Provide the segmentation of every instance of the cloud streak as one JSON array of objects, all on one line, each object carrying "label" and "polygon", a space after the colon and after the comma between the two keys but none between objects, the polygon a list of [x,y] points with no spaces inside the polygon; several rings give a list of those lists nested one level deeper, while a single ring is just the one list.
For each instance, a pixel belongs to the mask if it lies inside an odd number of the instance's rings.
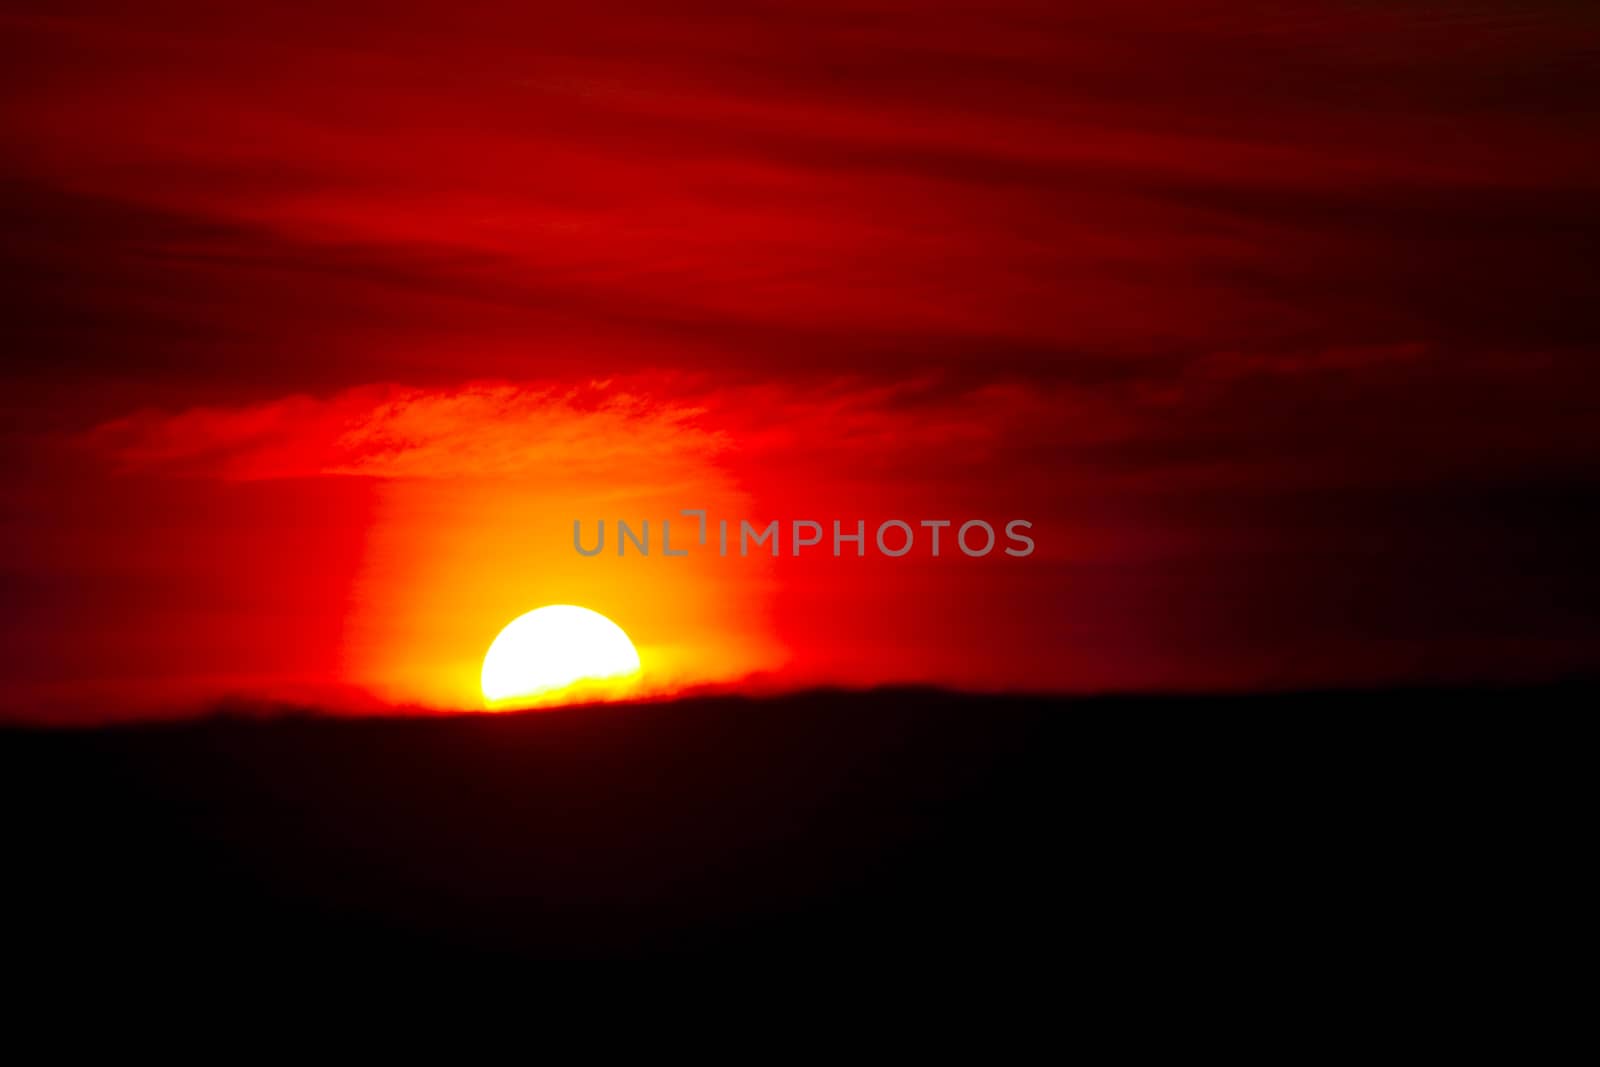
[{"label": "cloud streak", "polygon": [[704,409],[656,401],[597,381],[578,388],[475,383],[443,391],[380,385],[347,391],[324,400],[301,396],[234,408],[202,407],[171,414],[149,410],[105,422],[79,439],[81,446],[112,459],[126,471],[213,477],[238,481],[326,476],[354,476],[388,479],[526,478],[579,484],[601,476],[633,476],[645,483],[682,462],[710,460],[728,447],[726,436],[698,425]]}]

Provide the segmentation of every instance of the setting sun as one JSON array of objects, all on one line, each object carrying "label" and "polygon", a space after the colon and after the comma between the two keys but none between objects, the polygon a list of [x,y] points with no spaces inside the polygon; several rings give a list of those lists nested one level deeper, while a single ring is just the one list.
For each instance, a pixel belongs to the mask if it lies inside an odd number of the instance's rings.
[{"label": "setting sun", "polygon": [[627,634],[611,620],[593,610],[571,605],[549,605],[523,615],[508,623],[491,645],[483,662],[481,684],[485,705],[493,710],[529,707],[580,699],[602,699],[625,695],[634,688],[640,676],[640,658]]}]

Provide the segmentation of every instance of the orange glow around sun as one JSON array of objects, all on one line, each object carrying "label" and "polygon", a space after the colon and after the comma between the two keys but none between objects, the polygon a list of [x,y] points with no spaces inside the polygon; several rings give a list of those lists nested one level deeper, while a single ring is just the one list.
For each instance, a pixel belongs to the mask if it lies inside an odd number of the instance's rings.
[{"label": "orange glow around sun", "polygon": [[[629,696],[663,696],[696,686],[724,684],[780,666],[786,658],[772,625],[772,559],[725,560],[707,552],[684,558],[578,554],[573,545],[573,521],[659,520],[692,506],[735,516],[751,510],[747,492],[719,461],[723,442],[682,411],[604,386],[554,393],[490,383],[448,393],[418,392],[342,417],[338,443],[345,473],[374,478],[377,496],[344,626],[344,677],[387,702],[445,709],[484,707],[484,654],[508,623],[538,605],[578,605],[624,625],[640,666],[626,688]],[[616,685],[541,688],[537,704],[562,703],[621,695]],[[694,536],[692,520],[673,524],[673,537]]]}]

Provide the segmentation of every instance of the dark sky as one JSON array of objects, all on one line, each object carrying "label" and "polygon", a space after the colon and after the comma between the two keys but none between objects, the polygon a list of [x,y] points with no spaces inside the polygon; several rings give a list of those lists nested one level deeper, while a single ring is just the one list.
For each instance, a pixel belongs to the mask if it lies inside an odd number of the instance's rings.
[{"label": "dark sky", "polygon": [[[510,615],[557,597],[602,602],[681,684],[918,681],[1001,688],[1251,687],[1567,675],[1600,661],[1596,544],[1600,10],[1587,3],[861,3],[674,5],[60,3],[6,3],[0,22],[0,340],[6,354],[0,529],[7,706],[65,716],[255,692],[449,702],[452,678]],[[581,572],[561,543],[571,519],[662,516],[715,499],[732,519],[1030,519],[1040,548],[1029,560],[782,560],[760,568]]]}]

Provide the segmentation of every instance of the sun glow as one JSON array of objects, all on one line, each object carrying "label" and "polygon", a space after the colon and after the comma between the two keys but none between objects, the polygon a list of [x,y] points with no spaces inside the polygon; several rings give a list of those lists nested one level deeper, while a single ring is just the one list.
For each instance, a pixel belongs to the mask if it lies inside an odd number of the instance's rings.
[{"label": "sun glow", "polygon": [[588,609],[571,605],[549,605],[520,616],[507,625],[493,641],[482,663],[481,687],[485,704],[491,711],[531,707],[589,699],[615,699],[636,690],[641,670],[640,658],[627,634],[609,618]]}]

